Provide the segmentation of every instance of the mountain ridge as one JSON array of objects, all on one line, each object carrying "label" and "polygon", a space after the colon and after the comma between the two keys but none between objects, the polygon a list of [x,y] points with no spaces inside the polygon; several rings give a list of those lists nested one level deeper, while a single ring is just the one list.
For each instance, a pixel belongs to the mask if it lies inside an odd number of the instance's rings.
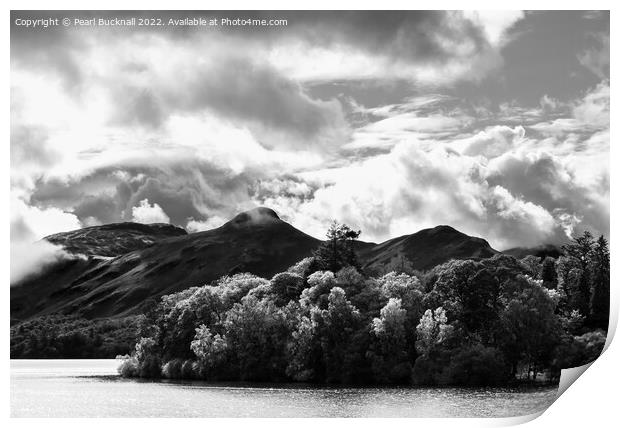
[{"label": "mountain ridge", "polygon": [[[78,313],[89,318],[116,317],[140,313],[150,300],[194,286],[207,284],[225,275],[247,272],[268,278],[285,270],[313,252],[322,241],[304,233],[280,218],[276,212],[268,208],[261,207],[238,214],[218,228],[192,233],[170,225],[141,225],[137,223],[120,223],[92,227],[51,235],[45,239],[58,245],[67,245],[69,253],[86,255],[58,263],[39,277],[32,278],[11,289],[11,317],[18,319],[27,319],[35,316],[56,313]],[[426,270],[451,259],[484,258],[499,254],[484,239],[469,236],[449,226],[442,225],[392,239],[378,244],[356,240],[355,247],[364,267],[377,268],[386,267],[394,258],[407,257],[414,269]],[[116,233],[122,238],[118,243]],[[116,250],[116,256],[109,255]]]}]

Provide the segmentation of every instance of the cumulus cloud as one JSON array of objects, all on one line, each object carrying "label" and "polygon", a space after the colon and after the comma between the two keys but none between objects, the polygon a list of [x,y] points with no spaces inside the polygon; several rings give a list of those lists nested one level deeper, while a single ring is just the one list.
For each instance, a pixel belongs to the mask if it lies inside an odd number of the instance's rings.
[{"label": "cumulus cloud", "polygon": [[40,208],[29,204],[13,192],[11,199],[11,208],[10,229],[12,242],[31,242],[55,233],[79,229],[81,225],[80,221],[74,214],[52,206]]},{"label": "cumulus cloud", "polygon": [[14,194],[11,201],[10,233],[11,237],[10,252],[10,282],[11,286],[17,285],[27,277],[41,273],[48,267],[60,261],[74,258],[62,248],[40,239],[46,236],[56,233],[81,228],[81,223],[74,215],[53,207],[43,209],[30,206]]},{"label": "cumulus cloud", "polygon": [[496,157],[508,151],[523,141],[525,134],[525,130],[521,125],[514,128],[515,129],[505,126],[495,126],[482,131],[470,138],[459,141],[454,144],[460,144],[465,146],[463,153],[470,156],[476,156],[481,155],[488,159]]},{"label": "cumulus cloud", "polygon": [[63,248],[52,244],[46,241],[39,241],[32,243],[27,243],[23,242],[15,243],[11,243],[10,252],[11,256],[10,261],[10,282],[11,286],[17,286],[23,280],[34,275],[41,274],[47,267],[64,260],[68,260],[75,257],[66,252]]},{"label": "cumulus cloud", "polygon": [[[323,226],[330,218],[341,219],[363,230],[366,239],[378,241],[439,224],[450,224],[467,233],[485,237],[498,249],[549,242],[560,243],[583,229],[602,234],[609,234],[609,175],[607,155],[609,151],[608,116],[608,84],[604,82],[565,108],[557,102],[548,109],[565,116],[552,120],[559,133],[543,132],[539,122],[547,113],[540,107],[534,108],[525,126],[492,125],[463,137],[458,135],[459,130],[438,124],[469,119],[473,130],[480,127],[479,121],[436,104],[433,109],[419,111],[417,103],[387,106],[377,115],[383,118],[360,128],[354,136],[366,144],[387,147],[386,151],[368,156],[344,166],[303,174],[309,190],[301,195],[284,195],[276,185],[270,194],[268,185],[258,199],[260,203],[272,206],[316,236],[320,236]],[[407,126],[416,115],[441,118],[428,132],[419,126]],[[587,127],[577,135],[573,128],[587,123]],[[505,111],[500,111],[497,121],[506,121]],[[355,137],[350,146],[357,144]]]},{"label": "cumulus cloud", "polygon": [[140,201],[139,206],[133,207],[132,210],[132,221],[145,224],[158,223],[169,223],[170,219],[163,210],[157,203],[149,204],[148,198]]},{"label": "cumulus cloud", "polygon": [[321,235],[325,224],[331,219],[338,219],[361,229],[365,239],[379,241],[441,224],[449,224],[466,233],[487,238],[499,249],[517,245],[534,245],[542,239],[555,240],[561,232],[547,208],[515,195],[501,185],[491,185],[487,180],[487,170],[480,158],[463,155],[441,148],[425,151],[410,144],[400,143],[388,154],[375,157],[340,171],[329,184],[316,190],[311,199],[303,200],[275,195],[263,199],[262,203],[273,207],[317,236]]},{"label": "cumulus cloud", "polygon": [[[602,234],[609,231],[609,81],[605,71],[608,31],[585,32],[579,13],[567,13],[570,25],[548,13],[494,12],[280,12],[291,24],[285,28],[233,29],[213,32],[144,28],[136,30],[59,28],[44,32],[27,32],[12,26],[11,57],[11,187],[16,213],[11,220],[12,242],[30,242],[50,233],[118,221],[169,222],[197,232],[219,226],[239,212],[260,205],[268,205],[297,227],[320,238],[332,218],[362,229],[366,239],[379,241],[442,223],[485,238],[498,248],[560,241],[585,227]],[[571,38],[546,38],[546,33],[570,27]],[[553,52],[523,62],[523,52],[540,53]],[[591,27],[605,17],[588,17]],[[267,12],[242,12],[263,17]],[[187,12],[166,12],[180,17]]]}]

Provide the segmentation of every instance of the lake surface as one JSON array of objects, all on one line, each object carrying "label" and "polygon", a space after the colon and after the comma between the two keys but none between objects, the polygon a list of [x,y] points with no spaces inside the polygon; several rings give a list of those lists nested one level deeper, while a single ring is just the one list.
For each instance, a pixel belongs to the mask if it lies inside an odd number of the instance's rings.
[{"label": "lake surface", "polygon": [[118,362],[114,360],[11,360],[11,417],[18,417],[509,417],[532,414],[545,409],[554,401],[558,388],[515,389],[411,388],[348,388],[344,387],[320,388],[301,385],[229,384],[224,385],[198,382],[146,381],[122,379],[116,373]]}]

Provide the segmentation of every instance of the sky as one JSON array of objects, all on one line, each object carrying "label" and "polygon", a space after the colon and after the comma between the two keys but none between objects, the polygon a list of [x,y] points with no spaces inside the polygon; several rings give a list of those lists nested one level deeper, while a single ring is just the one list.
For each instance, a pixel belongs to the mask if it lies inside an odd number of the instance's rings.
[{"label": "sky", "polygon": [[[16,248],[53,233],[113,222],[172,223],[194,232],[218,227],[240,211],[266,205],[296,227],[320,239],[333,219],[362,231],[362,240],[378,242],[445,223],[467,234],[486,238],[495,249],[563,242],[586,228],[595,234],[609,234],[609,12],[555,11],[235,12],[52,12],[11,12],[11,239]],[[286,19],[286,26],[151,26],[147,27],[57,26],[26,28],[17,19],[58,18],[127,18],[133,16],[182,19],[188,17]]]}]

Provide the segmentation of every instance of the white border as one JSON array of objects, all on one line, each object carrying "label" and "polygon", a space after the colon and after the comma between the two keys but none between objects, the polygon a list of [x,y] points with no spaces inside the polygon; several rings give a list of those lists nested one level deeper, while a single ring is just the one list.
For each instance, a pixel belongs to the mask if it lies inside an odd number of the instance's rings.
[{"label": "white border", "polygon": [[[611,46],[617,46],[617,13],[613,7],[617,2],[595,0],[586,2],[565,1],[561,2],[544,0],[513,2],[502,2],[502,8],[498,7],[498,2],[473,0],[467,2],[436,0],[432,2],[418,2],[390,0],[375,1],[337,2],[330,0],[297,1],[265,0],[259,2],[247,0],[229,1],[219,3],[185,0],[165,1],[93,0],[88,2],[73,0],[57,0],[52,3],[43,0],[21,1],[4,1],[4,15],[1,22],[3,38],[2,50],[5,78],[2,90],[3,167],[4,183],[2,187],[3,200],[9,203],[9,122],[10,118],[9,73],[9,9],[36,10],[47,10],[51,9],[78,10],[88,9],[99,10],[185,10],[204,9],[245,10],[264,9],[271,10],[410,9],[524,9],[538,10],[578,9],[611,10]],[[544,413],[530,422],[530,426],[539,427],[554,425],[565,427],[610,426],[617,423],[618,418],[616,386],[620,380],[617,364],[620,355],[619,344],[608,341],[608,350]],[[250,425],[258,427],[288,426],[292,423],[301,427],[315,426],[318,421],[311,419],[220,419],[216,420],[188,419],[178,420],[158,419],[89,419],[87,423],[93,426],[136,426],[161,427],[180,422],[189,426],[204,427],[205,423],[220,426]],[[532,420],[533,416],[528,418],[486,419],[323,419],[319,423],[331,426],[352,425],[374,427],[388,423],[394,426],[441,426],[475,427],[512,425]],[[9,215],[6,207],[1,213],[3,247],[1,261],[6,284],[3,305],[6,327],[0,330],[5,348],[5,363],[2,372],[4,387],[2,392],[4,416],[9,418],[9,331],[8,327],[9,309]],[[616,254],[620,251],[619,239],[616,223],[612,222],[610,240],[612,260],[612,302],[611,321],[615,331],[618,318],[618,266]],[[54,427],[81,426],[87,421],[79,419],[9,419],[8,424],[16,426],[46,425]],[[618,197],[615,189],[616,173],[613,166],[618,165],[619,149],[611,139],[611,213],[617,212]],[[611,88],[612,136],[616,126],[615,113],[616,85],[612,82]],[[612,70],[616,70],[616,59],[612,48]],[[615,76],[610,79],[615,83]]]}]

